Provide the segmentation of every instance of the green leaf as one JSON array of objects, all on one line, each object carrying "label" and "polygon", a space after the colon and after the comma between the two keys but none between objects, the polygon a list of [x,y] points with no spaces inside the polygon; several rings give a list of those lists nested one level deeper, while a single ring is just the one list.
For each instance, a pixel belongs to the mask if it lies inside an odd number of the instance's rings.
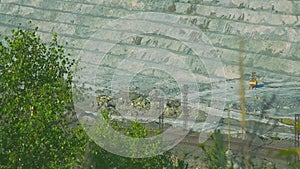
[{"label": "green leaf", "polygon": [[[57,73],[60,72],[59,76],[62,77],[72,76],[72,72],[73,66],[64,52],[63,46],[59,45],[57,35],[54,35],[50,43],[41,43],[41,39],[36,32],[39,28],[31,29],[23,29],[21,27],[12,30],[10,35],[4,36],[4,40],[9,45],[5,46],[0,43],[0,61],[1,82],[0,89],[1,95],[0,118],[6,116],[7,120],[1,121],[0,142],[8,142],[11,144],[3,144],[1,147],[4,153],[1,157],[1,168],[32,168],[70,168],[74,168],[77,164],[75,159],[80,160],[80,154],[84,154],[85,138],[86,136],[83,130],[71,130],[71,126],[68,126],[69,121],[63,113],[71,110],[65,108],[65,104],[72,101],[71,92],[72,79],[62,78],[57,78]],[[65,150],[60,152],[57,148]]]}]

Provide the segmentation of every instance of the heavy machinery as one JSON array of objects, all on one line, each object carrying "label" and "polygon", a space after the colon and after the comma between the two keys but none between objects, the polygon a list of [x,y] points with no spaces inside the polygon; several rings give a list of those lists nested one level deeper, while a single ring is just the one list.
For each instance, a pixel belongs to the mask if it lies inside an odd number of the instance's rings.
[{"label": "heavy machinery", "polygon": [[256,75],[256,72],[252,72],[251,77],[250,75],[249,88],[250,90],[254,90],[252,89],[255,88],[257,86],[259,79]]},{"label": "heavy machinery", "polygon": [[[249,90],[253,90],[254,88],[257,89],[255,88],[260,88],[264,87],[264,83],[263,82],[259,82],[259,79],[257,75],[256,76],[256,72],[252,72],[252,73],[249,80]],[[253,97],[256,101],[259,97],[256,93],[256,91],[253,91]],[[261,77],[261,80],[265,79],[263,78],[265,77]]]}]

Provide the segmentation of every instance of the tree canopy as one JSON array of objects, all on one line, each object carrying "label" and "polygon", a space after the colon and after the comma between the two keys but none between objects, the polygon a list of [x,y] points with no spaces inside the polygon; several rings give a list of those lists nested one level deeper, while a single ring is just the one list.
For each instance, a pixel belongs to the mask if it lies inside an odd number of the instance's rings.
[{"label": "tree canopy", "polygon": [[[175,160],[177,164],[174,163],[175,156],[168,152],[158,156],[145,159],[125,158],[106,151],[90,140],[80,125],[71,120],[68,115],[73,111],[72,100],[72,81],[74,74],[74,67],[77,61],[69,58],[70,56],[59,43],[57,35],[53,34],[52,39],[48,42],[43,42],[41,38],[38,34],[38,28],[32,29],[25,29],[20,27],[12,30],[10,35],[6,36],[1,36],[0,47],[0,159],[0,168],[8,169],[17,168],[85,168],[186,168],[187,164],[179,159]],[[137,122],[132,122],[129,127],[124,129],[126,135],[136,138],[143,138],[147,136],[148,132],[144,126]],[[107,111],[102,111],[102,116],[106,117]],[[116,130],[120,128],[116,123],[114,126]]]},{"label": "tree canopy", "polygon": [[65,53],[63,46],[59,44],[56,33],[54,33],[50,42],[43,42],[37,32],[38,28],[32,29],[22,29],[21,27],[12,30],[10,36],[0,37],[3,39],[0,43],[0,138],[1,152],[0,157],[1,161],[0,168],[70,168],[79,157],[80,150],[82,147],[80,138],[78,136],[78,128],[73,128],[68,125],[67,115],[70,110],[66,105],[72,102],[72,95],[71,88],[73,73],[73,67],[77,61],[70,59],[69,54]]}]

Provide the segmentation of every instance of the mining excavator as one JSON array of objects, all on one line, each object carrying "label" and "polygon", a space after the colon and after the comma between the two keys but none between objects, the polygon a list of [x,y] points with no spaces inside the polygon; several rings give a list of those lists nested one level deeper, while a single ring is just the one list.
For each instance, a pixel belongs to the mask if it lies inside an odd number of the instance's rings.
[{"label": "mining excavator", "polygon": [[249,90],[253,90],[258,84],[259,79],[256,75],[256,72],[252,72],[251,76],[250,77],[249,86]]},{"label": "mining excavator", "polygon": [[251,77],[250,75],[249,85],[249,89],[252,90],[255,88],[259,88],[264,87],[264,83],[259,83],[259,81],[258,83],[259,79],[256,75],[256,72],[252,72]]}]

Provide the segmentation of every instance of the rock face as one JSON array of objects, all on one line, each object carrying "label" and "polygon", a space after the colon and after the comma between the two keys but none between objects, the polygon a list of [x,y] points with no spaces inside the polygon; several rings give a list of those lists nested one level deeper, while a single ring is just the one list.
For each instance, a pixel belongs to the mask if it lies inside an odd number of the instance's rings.
[{"label": "rock face", "polygon": [[[247,69],[257,69],[257,72],[275,73],[299,78],[300,74],[300,57],[297,52],[300,46],[299,25],[300,5],[300,1],[276,0],[270,0],[263,2],[256,0],[252,1],[230,0],[221,1],[209,0],[193,0],[189,1],[185,0],[172,0],[158,1],[140,0],[142,1],[132,0],[127,1],[111,0],[62,1],[30,0],[23,1],[11,0],[2,0],[0,3],[1,15],[0,28],[1,32],[6,32],[20,23],[27,23],[30,19],[33,24],[39,26],[41,33],[48,38],[51,32],[57,32],[63,40],[67,40],[72,53],[77,53],[86,39],[94,33],[100,27],[111,21],[121,17],[139,12],[145,12],[149,11],[173,14],[181,17],[181,21],[189,25],[193,25],[203,31],[217,50],[220,52],[222,60],[229,72],[234,73],[229,75],[234,76],[237,60],[239,53],[239,44],[240,38],[244,38],[245,42],[245,48],[243,54],[245,58],[245,65]],[[125,42],[123,46],[134,44],[143,47],[154,45],[159,48],[171,48],[179,52],[190,54],[174,41],[169,40],[165,37],[153,36],[137,36]]]},{"label": "rock face", "polygon": [[[246,1],[240,0],[144,0],[83,0],[64,1],[58,0],[54,1],[46,0],[0,0],[0,33],[5,34],[22,22],[22,26],[28,27],[28,23],[30,19],[32,24],[39,27],[39,32],[44,39],[50,39],[52,32],[57,32],[62,42],[67,41],[66,49],[75,57],[77,57],[86,41],[100,41],[109,44],[114,37],[110,33],[94,39],[90,37],[104,25],[121,17],[140,12],[155,12],[163,14],[171,14],[178,17],[178,23],[193,27],[203,33],[214,48],[224,67],[216,70],[216,74],[223,70],[228,83],[225,87],[228,95],[227,104],[234,104],[237,110],[239,106],[237,91],[238,87],[236,78],[239,78],[238,67],[238,59],[241,55],[244,59],[245,78],[253,71],[264,77],[265,88],[246,93],[248,102],[247,111],[263,113],[264,116],[271,115],[278,118],[285,117],[292,118],[294,113],[299,113],[300,61],[299,49],[300,45],[300,1],[282,0],[269,0],[265,1],[257,0]],[[84,75],[95,79],[95,83],[87,83],[86,86],[96,90],[110,90],[111,85],[110,80],[116,71],[125,72],[117,67],[126,56],[134,55],[139,59],[152,58],[154,63],[164,62],[175,68],[171,72],[181,71],[182,65],[171,57],[156,57],[148,53],[134,53],[138,50],[145,50],[150,48],[166,51],[175,55],[184,56],[184,62],[192,73],[197,74],[199,90],[204,93],[200,98],[205,104],[210,105],[209,101],[211,85],[209,76],[203,63],[197,62],[195,54],[188,46],[177,40],[158,34],[141,34],[123,39],[111,49],[103,60],[91,57],[90,65],[101,67],[96,71]],[[146,70],[136,74],[129,86],[140,92],[149,92],[151,88],[159,86],[162,91],[172,98],[180,94],[180,86],[176,85],[176,79],[172,78],[172,74],[167,74],[161,71]],[[157,18],[145,20],[151,27]],[[192,39],[202,35],[191,34]],[[269,102],[274,94],[277,98]],[[253,101],[253,96],[259,99]],[[166,21],[166,25],[171,24]],[[120,30],[120,34],[125,33]]]}]

